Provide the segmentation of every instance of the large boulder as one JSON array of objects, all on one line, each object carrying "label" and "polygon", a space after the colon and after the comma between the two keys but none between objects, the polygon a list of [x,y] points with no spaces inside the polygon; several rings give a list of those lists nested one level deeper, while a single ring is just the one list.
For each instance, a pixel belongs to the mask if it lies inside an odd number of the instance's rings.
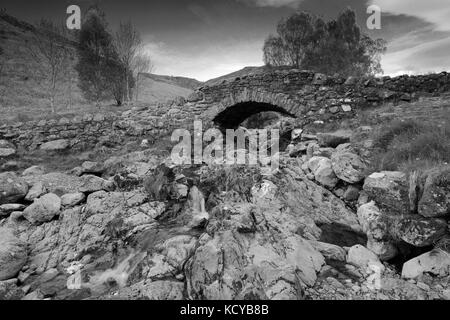
[{"label": "large boulder", "polygon": [[13,172],[6,172],[4,173],[0,173],[0,204],[13,203],[23,199],[27,193],[28,189],[28,185],[25,180],[19,177]]},{"label": "large boulder", "polygon": [[418,215],[406,215],[408,216],[394,217],[391,218],[390,229],[390,233],[394,238],[403,240],[405,242],[417,247],[423,247],[434,244],[445,235],[447,231],[447,223],[445,220],[439,219],[424,218]]},{"label": "large boulder", "polygon": [[411,279],[416,278],[420,276],[425,273],[429,273],[440,276],[450,276],[450,255],[449,253],[439,249],[435,249],[435,250],[425,253],[408,261],[403,265],[402,272],[402,277]]},{"label": "large boulder", "polygon": [[23,215],[28,221],[34,224],[38,224],[52,220],[55,215],[59,214],[61,206],[61,199],[56,195],[52,193],[49,193],[35,200],[33,204],[32,204],[24,210]]},{"label": "large boulder", "polygon": [[40,147],[41,150],[50,151],[58,151],[67,149],[70,145],[70,143],[68,140],[64,139],[57,139],[59,140],[48,141],[50,142],[43,143]]},{"label": "large boulder", "polygon": [[410,212],[409,197],[409,188],[405,173],[400,172],[396,172],[385,171],[372,174],[366,178],[363,188],[371,200],[373,199],[382,212],[393,215],[398,215],[407,214]]},{"label": "large boulder", "polygon": [[436,169],[429,173],[424,184],[423,193],[418,205],[418,210],[419,214],[425,217],[442,217],[450,214],[450,165],[443,168]]},{"label": "large boulder", "polygon": [[367,167],[365,163],[361,157],[349,148],[344,148],[338,150],[332,154],[331,159],[333,169],[335,173],[338,178],[344,181],[352,184],[357,183],[364,179]]},{"label": "large boulder", "polygon": [[308,166],[314,175],[316,181],[325,186],[332,188],[336,186],[338,180],[332,168],[331,160],[325,157],[312,157],[308,162]]},{"label": "large boulder", "polygon": [[15,277],[22,268],[26,262],[27,258],[27,249],[26,244],[15,236],[13,232],[10,228],[1,227],[0,230],[0,281],[6,280]]}]

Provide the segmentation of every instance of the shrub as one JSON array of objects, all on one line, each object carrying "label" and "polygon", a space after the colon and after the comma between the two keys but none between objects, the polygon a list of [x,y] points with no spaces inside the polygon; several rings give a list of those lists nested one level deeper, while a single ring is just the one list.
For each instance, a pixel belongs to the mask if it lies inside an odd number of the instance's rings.
[{"label": "shrub", "polygon": [[374,138],[374,151],[371,171],[392,170],[399,170],[409,172],[417,170],[422,171],[428,169],[445,162],[450,162],[450,122],[440,126],[438,125],[424,122],[420,123],[414,120],[407,120],[403,121],[395,120],[377,129]]}]

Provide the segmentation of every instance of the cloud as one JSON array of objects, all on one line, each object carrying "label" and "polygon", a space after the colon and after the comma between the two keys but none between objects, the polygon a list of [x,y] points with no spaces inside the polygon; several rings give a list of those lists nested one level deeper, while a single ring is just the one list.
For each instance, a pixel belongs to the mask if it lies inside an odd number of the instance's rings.
[{"label": "cloud", "polygon": [[[392,52],[388,52],[382,60],[382,66],[386,74],[393,76],[404,74],[422,74],[432,72],[450,71],[450,57],[447,52],[450,52],[450,38],[449,36],[417,44],[414,34],[408,34],[392,42],[392,47],[402,47],[402,49]],[[409,47],[404,45],[410,43]]]},{"label": "cloud", "polygon": [[434,25],[436,31],[450,31],[450,2],[446,0],[428,0],[424,1],[398,0],[369,0],[368,3],[377,5],[381,8],[382,12],[387,12],[400,15],[402,14],[417,17]]},{"label": "cloud", "polygon": [[304,1],[302,0],[239,0],[237,1],[245,3],[247,4],[256,6],[261,7],[284,7],[286,6],[295,8],[299,6],[299,4]]}]

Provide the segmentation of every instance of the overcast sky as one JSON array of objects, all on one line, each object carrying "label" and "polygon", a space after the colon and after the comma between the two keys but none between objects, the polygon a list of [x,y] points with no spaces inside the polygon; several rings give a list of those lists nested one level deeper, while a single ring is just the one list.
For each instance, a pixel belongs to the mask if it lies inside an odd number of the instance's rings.
[{"label": "overcast sky", "polygon": [[[156,65],[155,73],[191,77],[202,81],[229,73],[245,67],[262,65],[262,45],[267,35],[274,32],[277,21],[297,10],[307,10],[328,18],[334,17],[348,6],[352,7],[357,13],[360,26],[373,37],[382,37],[389,41],[388,50],[382,61],[385,74],[392,75],[407,73],[421,73],[450,71],[450,0],[239,0],[100,0],[99,3],[105,12],[111,29],[115,28],[120,20],[131,19],[141,32],[146,45],[146,49],[152,55]],[[79,0],[2,0],[0,7],[5,7],[10,14],[30,22],[36,21],[43,17],[55,19],[64,19],[66,7],[71,4],[78,4],[84,10],[91,1]],[[382,29],[373,31],[366,30],[367,8],[371,4],[377,4],[382,10]]]}]

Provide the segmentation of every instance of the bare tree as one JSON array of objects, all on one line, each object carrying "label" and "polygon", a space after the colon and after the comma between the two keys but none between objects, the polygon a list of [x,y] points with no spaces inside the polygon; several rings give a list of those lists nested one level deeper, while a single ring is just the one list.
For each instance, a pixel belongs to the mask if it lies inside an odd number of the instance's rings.
[{"label": "bare tree", "polygon": [[141,77],[142,73],[151,73],[154,69],[154,65],[152,60],[149,55],[141,52],[135,56],[132,61],[132,67],[133,75],[136,79],[135,98],[136,101],[138,101],[139,90],[141,83]]},{"label": "bare tree", "polygon": [[137,55],[141,47],[142,42],[140,34],[130,21],[124,23],[120,23],[118,31],[115,33],[114,42],[121,63],[125,66],[124,75],[126,85],[125,92],[125,100],[128,101],[130,100],[130,89],[132,81],[129,76],[129,72],[133,69],[133,60]]},{"label": "bare tree", "polygon": [[44,86],[46,90],[52,113],[55,113],[55,100],[60,87],[60,83],[63,82],[67,69],[69,68],[71,52],[64,36],[65,31],[64,27],[56,25],[52,21],[43,19],[40,22],[32,37],[31,41],[27,41],[26,46],[30,55],[36,62],[39,66],[45,80],[44,82]]}]

